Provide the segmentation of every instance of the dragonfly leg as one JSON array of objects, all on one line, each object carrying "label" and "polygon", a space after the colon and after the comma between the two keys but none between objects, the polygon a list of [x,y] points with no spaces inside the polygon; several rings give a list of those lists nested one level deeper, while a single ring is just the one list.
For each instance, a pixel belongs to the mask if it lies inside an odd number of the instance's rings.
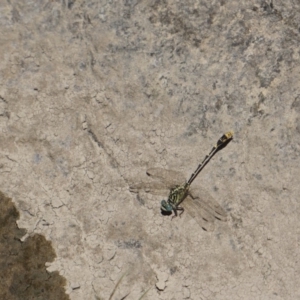
[{"label": "dragonfly leg", "polygon": [[[171,220],[176,217],[178,216],[181,217],[182,213],[184,212],[184,208],[182,207],[177,206],[176,209],[173,209],[174,213],[174,215],[173,215]],[[178,215],[177,211],[180,211],[179,215]]]},{"label": "dragonfly leg", "polygon": [[184,208],[183,207],[179,207],[178,205],[177,210],[179,210],[180,211],[179,216],[180,218],[182,214],[183,214],[184,210]]},{"label": "dragonfly leg", "polygon": [[174,214],[171,219],[172,221],[173,219],[174,218],[178,216],[177,212],[177,208],[173,208]]}]

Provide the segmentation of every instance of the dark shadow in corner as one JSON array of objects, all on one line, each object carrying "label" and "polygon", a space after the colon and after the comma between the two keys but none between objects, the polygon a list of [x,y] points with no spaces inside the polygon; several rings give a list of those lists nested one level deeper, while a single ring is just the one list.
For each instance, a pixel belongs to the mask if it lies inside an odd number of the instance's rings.
[{"label": "dark shadow in corner", "polygon": [[28,238],[25,242],[21,242],[20,238],[26,234],[26,230],[18,228],[16,222],[19,217],[19,213],[9,197],[7,197],[0,191],[0,283],[0,299],[13,300],[17,299],[48,300],[67,300],[71,298],[65,293],[65,287],[66,281],[64,277],[60,276],[57,271],[49,273],[46,269],[45,262],[52,262],[56,256],[50,242],[46,240],[44,236],[37,234]]}]

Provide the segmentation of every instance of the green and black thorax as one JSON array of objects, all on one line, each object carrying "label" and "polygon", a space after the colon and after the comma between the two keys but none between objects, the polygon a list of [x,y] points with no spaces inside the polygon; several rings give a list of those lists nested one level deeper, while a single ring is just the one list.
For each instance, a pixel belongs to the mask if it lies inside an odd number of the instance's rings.
[{"label": "green and black thorax", "polygon": [[175,208],[177,208],[185,198],[187,196],[190,185],[187,183],[186,183],[182,185],[179,185],[171,189],[170,192],[168,199],[168,203],[169,203]]}]

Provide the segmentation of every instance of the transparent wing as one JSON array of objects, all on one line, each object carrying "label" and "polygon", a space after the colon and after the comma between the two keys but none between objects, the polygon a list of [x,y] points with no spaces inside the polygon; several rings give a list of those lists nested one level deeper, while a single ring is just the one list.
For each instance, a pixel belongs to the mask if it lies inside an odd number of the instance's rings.
[{"label": "transparent wing", "polygon": [[205,211],[214,218],[215,218],[222,221],[227,221],[227,213],[214,198],[209,195],[206,191],[201,188],[191,188],[189,192],[190,195],[193,200],[193,203],[198,207]]},{"label": "transparent wing", "polygon": [[140,195],[141,191],[154,195],[158,195],[163,196],[166,200],[170,192],[170,189],[185,182],[185,179],[182,173],[176,171],[159,168],[149,168],[146,173],[153,180],[149,182],[140,182],[132,184],[129,187],[130,192],[137,193]]},{"label": "transparent wing", "polygon": [[215,227],[214,223],[215,219],[209,212],[202,207],[197,204],[191,197],[192,196],[187,196],[185,200],[183,201],[182,205],[187,213],[193,218],[196,220],[199,225],[203,229],[207,231],[213,231]]},{"label": "transparent wing", "polygon": [[142,190],[148,193],[155,195],[168,196],[169,192],[169,189],[164,183],[160,182],[152,181],[154,182],[141,182],[134,184],[130,185],[129,188],[130,192],[137,193],[141,190]]},{"label": "transparent wing", "polygon": [[165,184],[166,187],[170,189],[177,185],[180,185],[186,182],[184,175],[180,172],[172,170],[168,170],[160,168],[149,168],[146,173],[149,177],[153,179],[158,180]]}]

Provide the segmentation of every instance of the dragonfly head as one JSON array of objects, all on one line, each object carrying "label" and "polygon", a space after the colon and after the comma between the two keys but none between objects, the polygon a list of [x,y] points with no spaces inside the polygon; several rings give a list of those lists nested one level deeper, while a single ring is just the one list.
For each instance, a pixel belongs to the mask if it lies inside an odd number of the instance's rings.
[{"label": "dragonfly head", "polygon": [[166,200],[162,200],[161,203],[161,210],[167,212],[172,212],[173,208],[171,204],[169,204]]}]

